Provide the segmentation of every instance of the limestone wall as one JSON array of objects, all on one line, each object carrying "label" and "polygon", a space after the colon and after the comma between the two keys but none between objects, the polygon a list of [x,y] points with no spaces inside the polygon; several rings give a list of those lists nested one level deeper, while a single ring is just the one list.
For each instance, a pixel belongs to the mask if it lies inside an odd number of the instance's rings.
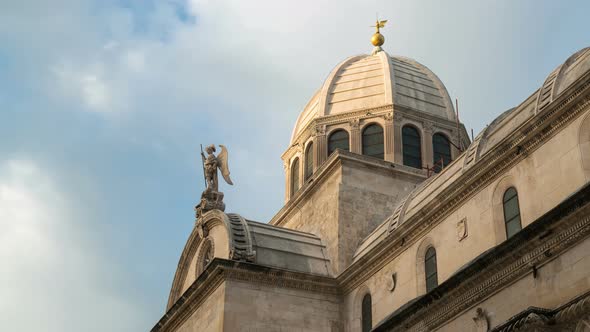
[{"label": "limestone wall", "polygon": [[224,331],[224,300],[226,292],[226,283],[221,283],[214,292],[209,295],[205,301],[198,306],[187,320],[175,331],[178,332],[192,332],[196,331],[219,332]]},{"label": "limestone wall", "polygon": [[355,251],[358,247],[362,239],[375,229],[378,225],[391,215],[397,203],[410,192],[423,177],[398,171],[390,163],[377,161],[384,165],[374,166],[362,160],[369,157],[357,156],[350,153],[345,153],[355,159],[343,159],[340,165],[335,167],[324,179],[308,192],[303,192],[307,196],[300,200],[290,214],[286,215],[280,225],[287,228],[308,232],[320,237],[327,248],[334,275],[338,275],[350,265]]},{"label": "limestone wall", "polygon": [[475,328],[473,318],[478,307],[484,309],[488,318],[491,327],[497,326],[508,320],[517,313],[523,311],[532,306],[542,308],[555,309],[590,290],[590,255],[590,239],[587,239],[580,244],[559,256],[548,264],[539,268],[537,278],[534,278],[532,273],[486,300],[475,307],[463,313],[458,317],[441,328],[440,332],[470,331]]},{"label": "limestone wall", "polygon": [[295,331],[342,331],[342,326],[340,314],[340,299],[334,295],[327,295],[314,292],[254,284],[238,281],[226,280],[224,331],[282,331],[286,332]]},{"label": "limestone wall", "polygon": [[[406,244],[408,248],[354,290],[345,295],[344,310],[347,331],[360,331],[360,316],[354,314],[359,312],[361,295],[367,292],[372,293],[373,324],[377,324],[381,320],[407,302],[426,292],[423,262],[425,250],[430,246],[435,246],[437,254],[438,279],[439,285],[459,269],[485,251],[506,240],[501,199],[503,192],[512,185],[517,189],[519,198],[522,226],[526,227],[588,182],[583,165],[583,156],[588,156],[590,152],[580,148],[580,141],[587,132],[590,138],[590,117],[588,109],[586,113],[575,120],[536,150],[471,198],[422,237],[420,241]],[[547,301],[559,302],[581,289],[588,289],[588,263],[585,259],[579,262],[565,257],[546,267],[547,272],[546,277],[552,273],[567,273],[559,270],[573,270],[558,281],[559,277],[544,282],[538,281],[523,280],[521,287],[535,296],[541,297],[554,291],[570,282],[576,282],[570,292],[545,296],[546,300],[538,300],[530,302],[523,301],[521,305],[537,303],[547,305]],[[465,218],[467,224],[468,237],[459,241],[457,223]],[[392,273],[397,273],[397,285],[393,292],[388,291]],[[508,309],[505,315],[517,313]],[[584,247],[590,246],[585,242]],[[525,298],[530,295],[522,294]],[[502,313],[502,319],[506,319]]]}]

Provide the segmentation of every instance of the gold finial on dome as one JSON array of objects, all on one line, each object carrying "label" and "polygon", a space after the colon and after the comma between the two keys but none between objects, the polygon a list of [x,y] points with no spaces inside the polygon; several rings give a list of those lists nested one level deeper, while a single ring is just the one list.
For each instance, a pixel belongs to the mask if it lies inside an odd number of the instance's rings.
[{"label": "gold finial on dome", "polygon": [[374,26],[370,26],[376,28],[375,32],[371,38],[371,42],[375,47],[373,51],[373,55],[381,51],[382,51],[381,47],[384,43],[385,39],[383,35],[380,32],[380,28],[384,28],[384,27],[387,22],[387,20],[382,20],[380,21],[377,17],[376,23]]}]

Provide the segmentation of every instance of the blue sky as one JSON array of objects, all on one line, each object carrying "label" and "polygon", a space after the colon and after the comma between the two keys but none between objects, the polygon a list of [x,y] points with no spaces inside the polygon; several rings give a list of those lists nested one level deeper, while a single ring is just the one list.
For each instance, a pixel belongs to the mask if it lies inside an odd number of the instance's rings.
[{"label": "blue sky", "polygon": [[372,51],[369,40],[376,11],[391,22],[384,30],[387,52],[414,58],[434,71],[446,85],[453,99],[459,98],[462,122],[477,133],[503,111],[519,104],[540,86],[549,72],[577,50],[590,45],[587,23],[588,1],[291,1],[138,1],[59,0],[55,1],[1,0],[0,5],[0,259],[0,319],[7,330],[32,331],[147,331],[162,316],[179,256],[194,223],[194,209],[203,186],[198,144],[225,144],[229,148],[233,187],[222,185],[228,210],[265,223],[282,207],[284,179],[280,155],[289,143],[290,132],[299,112],[336,64],[348,56]]}]

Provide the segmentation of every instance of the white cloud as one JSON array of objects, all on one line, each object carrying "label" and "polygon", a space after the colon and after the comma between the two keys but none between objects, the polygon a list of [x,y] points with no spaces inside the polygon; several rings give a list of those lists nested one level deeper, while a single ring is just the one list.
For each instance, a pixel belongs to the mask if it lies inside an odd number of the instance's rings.
[{"label": "white cloud", "polygon": [[0,251],[2,266],[0,277],[0,309],[4,328],[8,331],[128,331],[145,329],[153,318],[142,317],[140,304],[132,303],[104,285],[105,281],[118,274],[118,268],[109,263],[103,256],[89,245],[88,239],[83,238],[77,228],[75,217],[74,199],[59,190],[59,186],[34,162],[26,160],[10,160],[0,164]]}]

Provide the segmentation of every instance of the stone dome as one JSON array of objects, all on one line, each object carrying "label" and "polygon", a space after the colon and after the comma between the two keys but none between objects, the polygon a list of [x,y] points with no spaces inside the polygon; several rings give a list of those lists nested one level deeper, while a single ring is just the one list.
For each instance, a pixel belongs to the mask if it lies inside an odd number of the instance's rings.
[{"label": "stone dome", "polygon": [[322,86],[309,101],[298,118],[292,133],[291,144],[314,118],[333,115],[394,104],[398,106],[425,113],[448,120],[455,121],[455,114],[452,102],[445,87],[438,77],[425,66],[412,59],[399,56],[390,56],[384,50],[374,55],[360,55],[347,58],[334,68]]}]

